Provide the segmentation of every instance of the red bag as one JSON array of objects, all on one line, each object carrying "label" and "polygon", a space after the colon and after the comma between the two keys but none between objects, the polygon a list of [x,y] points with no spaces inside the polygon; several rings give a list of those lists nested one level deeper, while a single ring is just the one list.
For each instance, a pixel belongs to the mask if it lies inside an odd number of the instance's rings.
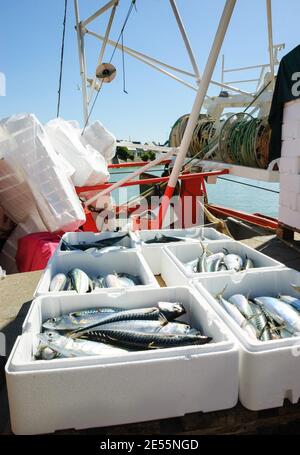
[{"label": "red bag", "polygon": [[54,234],[47,232],[40,232],[27,235],[18,240],[18,247],[16,257],[17,266],[20,272],[27,272],[39,270],[43,270],[46,266],[49,260],[53,254],[59,243],[61,236],[60,234]]}]

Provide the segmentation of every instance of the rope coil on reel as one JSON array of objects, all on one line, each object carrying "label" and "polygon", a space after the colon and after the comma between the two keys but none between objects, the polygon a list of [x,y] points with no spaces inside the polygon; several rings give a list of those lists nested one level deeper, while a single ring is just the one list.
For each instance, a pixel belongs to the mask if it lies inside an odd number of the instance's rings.
[{"label": "rope coil on reel", "polygon": [[[244,112],[230,115],[226,120],[222,120],[217,124],[211,117],[200,114],[188,152],[188,156],[193,157],[197,155],[197,159],[208,159],[206,155],[209,151],[214,149],[213,159],[227,163],[260,168],[266,168],[268,164],[269,145],[271,130],[268,124],[267,118],[255,118]],[[169,138],[169,145],[177,148],[180,144],[190,115],[186,114],[177,120],[171,130]]]}]

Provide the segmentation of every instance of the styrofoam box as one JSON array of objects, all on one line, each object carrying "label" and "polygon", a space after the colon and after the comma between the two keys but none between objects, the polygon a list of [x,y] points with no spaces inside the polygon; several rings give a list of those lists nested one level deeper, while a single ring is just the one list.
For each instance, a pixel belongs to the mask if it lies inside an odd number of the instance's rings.
[{"label": "styrofoam box", "polygon": [[271,267],[284,267],[281,263],[248,246],[236,241],[218,241],[208,243],[208,250],[213,253],[222,252],[225,247],[230,253],[239,254],[244,260],[246,257],[253,261],[255,268],[240,272],[228,271],[213,272],[191,273],[186,268],[184,264],[200,257],[202,253],[202,248],[200,244],[184,244],[170,245],[164,248],[162,254],[162,277],[168,286],[189,284],[190,280],[205,275],[212,276],[237,274],[241,275],[247,273],[253,273],[258,267],[263,271]]},{"label": "styrofoam box", "polygon": [[[135,250],[112,251],[103,254],[89,253],[78,251],[67,252],[68,254],[54,257],[50,260],[36,288],[34,295],[36,297],[41,295],[50,294],[49,288],[52,278],[58,273],[63,273],[67,274],[72,268],[80,268],[91,277],[95,278],[99,275],[104,275],[115,272],[120,273],[128,273],[132,275],[139,276],[143,284],[135,287],[143,287],[154,288],[159,286],[147,263],[141,254]],[[61,291],[65,294],[76,294],[76,291]],[[106,288],[106,291],[112,290],[117,288]],[[97,290],[93,290],[94,293],[100,292]]]},{"label": "styrofoam box", "polygon": [[279,221],[291,227],[298,229],[300,229],[300,213],[299,211],[291,210],[290,208],[280,205],[279,208],[279,213],[278,217]]},{"label": "styrofoam box", "polygon": [[281,190],[280,193],[279,199],[279,203],[280,205],[288,208],[293,211],[299,212],[300,214],[300,193],[296,193],[284,190]]},{"label": "styrofoam box", "polygon": [[280,173],[280,191],[285,190],[297,193],[300,193],[300,174],[296,174]]},{"label": "styrofoam box", "polygon": [[98,427],[181,416],[187,413],[200,411],[207,412],[234,407],[237,402],[238,390],[238,350],[229,331],[218,316],[203,299],[200,301],[198,292],[187,287],[174,287],[148,290],[133,290],[116,293],[101,293],[101,305],[132,308],[152,306],[160,301],[182,302],[187,313],[183,319],[200,328],[204,334],[213,337],[213,342],[204,345],[135,352],[129,352],[117,357],[109,357],[97,356],[39,361],[32,361],[32,348],[35,342],[35,335],[39,333],[42,321],[62,313],[88,308],[98,307],[100,294],[91,294],[83,296],[74,296],[59,294],[37,298],[33,303],[23,326],[23,333],[16,341],[6,365],[6,374],[12,430],[16,434],[33,434],[48,433],[64,429]]},{"label": "styrofoam box", "polygon": [[[142,253],[154,274],[157,275],[161,273],[161,261],[162,247],[167,245],[166,243],[146,244],[144,242],[153,238],[158,234],[169,236],[181,237],[183,238],[182,242],[199,242],[200,239],[205,243],[214,240],[220,240],[229,239],[231,238],[213,228],[199,226],[198,227],[183,229],[173,229],[151,230],[145,230],[135,231],[131,233],[135,246],[141,248]],[[180,242],[172,242],[172,245],[182,243]]]},{"label": "styrofoam box", "polygon": [[281,152],[281,157],[288,158],[300,157],[300,139],[290,139],[288,140],[284,140],[282,141]]},{"label": "styrofoam box", "polygon": [[203,277],[193,281],[193,285],[203,297],[216,311],[232,331],[240,343],[240,374],[239,397],[242,404],[248,409],[257,410],[272,408],[282,406],[285,398],[294,403],[298,402],[300,395],[300,361],[299,357],[300,351],[300,336],[262,342],[250,339],[248,335],[228,314],[216,300],[214,296],[223,291],[223,297],[227,300],[231,295],[239,293],[252,298],[260,296],[271,296],[275,297],[279,294],[291,295],[296,297],[300,297],[289,284],[292,283],[300,284],[300,274],[293,269],[280,269],[241,275]]},{"label": "styrofoam box", "polygon": [[[59,244],[55,251],[54,255],[62,255],[71,252],[66,250],[61,250],[61,245],[63,241],[67,242],[71,245],[81,244],[92,243],[110,238],[122,237],[127,233],[124,231],[112,232],[108,231],[106,232],[97,233],[89,232],[68,232],[63,235]],[[123,246],[127,248],[134,248],[135,246],[131,236],[130,231],[128,237],[125,237],[112,246]]]},{"label": "styrofoam box", "polygon": [[281,157],[280,160],[279,164],[280,172],[284,174],[286,173],[291,174],[300,174],[300,155],[299,157],[295,157],[289,158],[285,157]]},{"label": "styrofoam box", "polygon": [[283,122],[282,127],[282,139],[284,140],[295,139],[299,139],[300,137],[300,117],[297,119],[289,120],[285,122]]},{"label": "styrofoam box", "polygon": [[283,122],[288,124],[289,123],[295,121],[299,119],[300,121],[300,101],[299,99],[295,99],[284,104],[283,113]]}]

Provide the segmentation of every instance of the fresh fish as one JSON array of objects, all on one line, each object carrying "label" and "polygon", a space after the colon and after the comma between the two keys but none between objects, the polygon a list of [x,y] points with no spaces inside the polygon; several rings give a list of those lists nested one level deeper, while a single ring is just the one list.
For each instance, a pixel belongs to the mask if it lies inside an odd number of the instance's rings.
[{"label": "fresh fish", "polygon": [[121,330],[102,330],[101,329],[89,334],[89,339],[97,341],[111,343],[120,346],[126,346],[132,348],[148,349],[167,348],[191,345],[199,345],[209,343],[212,339],[211,337],[200,335],[190,334],[192,335],[187,335],[151,333],[143,333]]},{"label": "fresh fish", "polygon": [[102,250],[98,253],[102,255],[103,254],[115,251],[125,250],[128,249],[124,246],[108,246],[110,247],[106,247],[102,249],[100,249]]},{"label": "fresh fish", "polygon": [[182,304],[178,302],[173,303],[169,302],[158,302],[157,306],[160,311],[163,315],[168,321],[171,321],[177,318],[186,313],[186,311]]},{"label": "fresh fish", "polygon": [[101,320],[117,313],[118,312],[125,311],[124,309],[108,308],[99,308],[97,309],[91,309],[74,312],[68,314],[64,314],[58,317],[48,319],[47,321],[43,322],[42,327],[47,330],[64,331],[71,331],[79,328],[83,328],[94,323],[100,323]]},{"label": "fresh fish", "polygon": [[242,314],[235,305],[226,300],[222,297],[222,292],[221,294],[216,296],[216,297],[227,312],[236,322],[240,327],[246,331],[249,336],[253,339],[257,339],[256,332],[255,328],[254,327]]},{"label": "fresh fish", "polygon": [[187,272],[192,273],[196,273],[197,271],[198,258],[193,260],[186,263],[185,262],[185,267],[187,271]]},{"label": "fresh fish", "polygon": [[66,284],[64,289],[65,291],[69,291],[74,290],[72,286],[72,283],[70,278],[68,276],[67,279]]},{"label": "fresh fish", "polygon": [[73,268],[75,269],[70,270],[68,275],[69,275],[71,282],[72,286],[77,293],[87,293],[89,289],[90,284],[88,275],[85,272],[78,268]]},{"label": "fresh fish", "polygon": [[261,341],[268,341],[272,339],[272,337],[269,329],[267,317],[260,307],[260,306],[250,301],[249,300],[249,304],[251,308],[253,314],[249,322],[251,322],[255,328],[257,332],[257,338]]},{"label": "fresh fish", "polygon": [[91,292],[95,289],[95,285],[94,280],[93,281],[90,277],[89,279],[89,292]]},{"label": "fresh fish", "polygon": [[245,318],[249,320],[253,315],[253,312],[248,300],[244,295],[240,294],[235,294],[228,299],[229,302],[236,306]]},{"label": "fresh fish", "polygon": [[154,238],[144,241],[145,244],[167,243],[170,243],[182,241],[186,241],[186,238],[184,237],[166,236],[162,234],[156,234]]},{"label": "fresh fish", "polygon": [[73,331],[71,335],[73,337],[77,337],[92,330],[96,330],[99,326],[116,323],[123,322],[131,327],[135,321],[142,325],[146,326],[150,320],[150,326],[152,321],[159,321],[158,327],[159,326],[167,323],[168,321],[164,315],[160,311],[158,307],[148,307],[150,308],[145,308],[125,310],[119,311],[101,318],[100,320],[93,321],[89,324],[86,324],[83,328],[79,328]]},{"label": "fresh fish", "polygon": [[275,313],[283,319],[287,327],[287,329],[291,328],[294,332],[300,332],[300,317],[299,313],[288,304],[279,299],[272,297],[262,296],[254,299],[258,304],[262,305],[271,312]]},{"label": "fresh fish", "polygon": [[[72,357],[91,356],[96,355],[107,356],[111,356],[123,354],[128,351],[126,350],[110,346],[106,344],[87,340],[78,339],[74,340],[70,338],[61,335],[56,332],[49,331],[36,335],[43,345],[45,345],[56,353],[60,356],[65,357]],[[42,354],[42,358],[45,359],[45,358]]]},{"label": "fresh fish", "polygon": [[228,253],[230,254],[226,254],[224,258],[224,263],[226,266],[228,270],[234,270],[237,272],[241,270],[243,266],[243,261],[241,257],[235,254],[234,254]]},{"label": "fresh fish", "polygon": [[299,312],[300,312],[300,299],[298,299],[294,297],[286,295],[280,295],[278,298],[284,302],[290,305]]},{"label": "fresh fish", "polygon": [[53,292],[63,291],[66,285],[67,279],[66,275],[63,273],[58,273],[52,278],[49,289],[52,293]]},{"label": "fresh fish", "polygon": [[93,280],[94,282],[94,289],[101,289],[106,287],[105,282],[105,277],[104,277],[100,275],[95,279]]},{"label": "fresh fish", "polygon": [[125,234],[120,236],[110,237],[106,239],[103,239],[99,241],[87,243],[71,244],[67,242],[64,240],[62,240],[61,249],[62,251],[71,250],[80,250],[84,251],[89,249],[92,248],[97,248],[98,250],[103,248],[112,246],[129,236],[128,232]]},{"label": "fresh fish", "polygon": [[246,257],[244,265],[244,269],[246,270],[254,268],[254,264],[252,260],[246,256]]},{"label": "fresh fish", "polygon": [[215,267],[215,263],[224,259],[224,253],[220,252],[219,253],[215,253],[211,255],[206,258],[206,271],[209,272],[214,271]]},{"label": "fresh fish", "polygon": [[[223,258],[221,258],[217,259],[214,263],[213,268],[214,273],[215,272],[219,271],[221,266],[223,263]],[[227,268],[224,265],[225,269]]]},{"label": "fresh fish", "polygon": [[228,270],[225,264],[223,263],[225,262],[221,262],[220,267],[219,265],[218,271],[224,271]]},{"label": "fresh fish", "polygon": [[106,285],[106,286],[110,288],[111,287],[122,287],[120,288],[132,287],[141,283],[138,277],[135,277],[125,273],[118,273],[114,272],[116,273],[108,274],[105,279]]},{"label": "fresh fish", "polygon": [[87,328],[75,334],[77,335],[88,337],[91,333],[114,330],[138,333],[165,333],[177,335],[190,334],[200,334],[200,332],[193,328],[189,325],[184,323],[173,322],[169,322],[166,320],[152,320],[146,319],[144,320],[131,318],[133,319],[129,319],[110,322],[105,321],[98,326],[94,327],[91,329]]}]

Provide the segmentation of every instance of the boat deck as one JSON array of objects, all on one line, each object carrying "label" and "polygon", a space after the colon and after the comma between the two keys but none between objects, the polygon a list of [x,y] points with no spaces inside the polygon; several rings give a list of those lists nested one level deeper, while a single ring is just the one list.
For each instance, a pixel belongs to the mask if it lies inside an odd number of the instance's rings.
[{"label": "boat deck", "polygon": [[[269,410],[255,412],[247,410],[239,404],[233,409],[209,413],[195,413],[186,415],[182,417],[120,426],[81,430],[67,430],[58,433],[70,434],[74,433],[115,435],[122,434],[171,434],[186,435],[217,434],[247,434],[300,433],[300,404],[293,405],[286,401],[283,407]],[[0,281],[0,330],[6,335],[6,349],[8,355],[12,348],[16,338],[21,332],[23,321],[29,308],[34,290],[41,275],[40,271],[6,276],[5,280]],[[266,254],[290,267],[300,271],[300,235],[296,233],[295,240],[291,243],[284,242],[273,235],[262,235],[260,231],[255,232],[244,225],[234,226],[229,227],[234,236],[248,245]],[[1,404],[0,425],[0,434],[10,434],[9,414],[4,369],[6,359],[0,356],[0,400]],[[157,276],[160,285],[164,286],[163,280]],[[232,232],[238,227],[237,233]]]}]

